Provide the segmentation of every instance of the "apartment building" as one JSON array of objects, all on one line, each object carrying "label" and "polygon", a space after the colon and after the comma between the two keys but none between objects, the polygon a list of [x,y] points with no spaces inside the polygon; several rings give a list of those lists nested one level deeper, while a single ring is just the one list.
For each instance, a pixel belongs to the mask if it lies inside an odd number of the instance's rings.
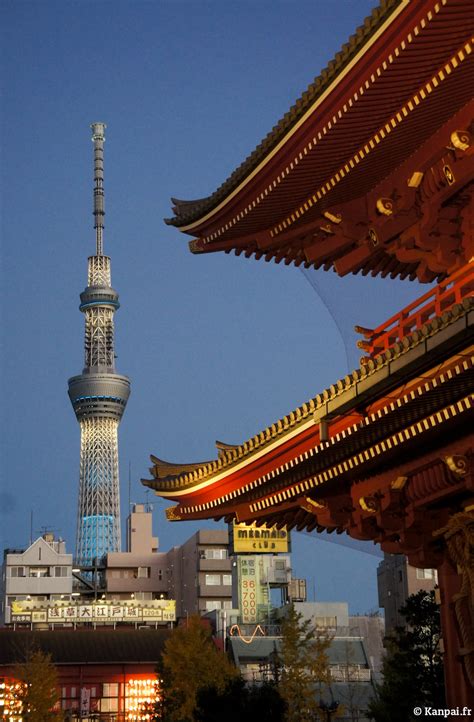
[{"label": "apartment building", "polygon": [[430,592],[438,585],[437,569],[421,569],[410,566],[406,557],[402,555],[390,554],[385,554],[377,569],[377,579],[379,606],[384,608],[385,614],[385,633],[387,634],[397,626],[403,626],[404,620],[399,610],[405,603],[409,596],[421,590]]},{"label": "apartment building", "polygon": [[60,539],[56,540],[53,534],[47,533],[37,539],[25,550],[16,550],[6,549],[4,553],[0,594],[0,625],[9,624],[11,618],[12,608],[15,602],[28,601],[42,603],[61,600],[67,601],[71,599],[73,578],[72,573],[72,554],[66,554],[66,543]]},{"label": "apartment building", "polygon": [[177,617],[183,617],[193,614],[204,614],[213,610],[230,610],[232,606],[232,561],[229,557],[229,542],[227,530],[217,529],[213,530],[200,530],[181,546],[175,547],[168,552],[169,595],[176,600]]},{"label": "apartment building", "polygon": [[168,562],[168,555],[158,551],[158,538],[152,534],[152,513],[146,505],[135,504],[127,520],[127,551],[107,553],[105,567],[105,596],[110,599],[121,600],[133,599],[138,600],[148,600],[168,598],[173,598],[169,595],[167,566]]}]

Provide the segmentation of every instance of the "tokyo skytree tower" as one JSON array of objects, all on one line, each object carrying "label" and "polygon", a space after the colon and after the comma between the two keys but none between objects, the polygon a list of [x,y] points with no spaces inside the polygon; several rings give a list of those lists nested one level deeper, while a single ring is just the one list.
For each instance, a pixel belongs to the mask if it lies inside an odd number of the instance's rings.
[{"label": "tokyo skytree tower", "polygon": [[118,443],[118,427],[130,393],[130,382],[126,376],[118,375],[115,370],[114,339],[114,313],[119,307],[118,294],[111,286],[110,258],[103,254],[104,204],[103,169],[103,159],[106,124],[95,123],[91,125],[94,148],[94,202],[93,209],[96,240],[96,254],[88,258],[88,285],[80,295],[80,309],[85,315],[85,365],[81,375],[70,378],[68,382],[68,393],[81,429],[80,473],[76,541],[76,563],[85,566],[93,566],[95,558],[99,559],[109,552],[121,551]]}]

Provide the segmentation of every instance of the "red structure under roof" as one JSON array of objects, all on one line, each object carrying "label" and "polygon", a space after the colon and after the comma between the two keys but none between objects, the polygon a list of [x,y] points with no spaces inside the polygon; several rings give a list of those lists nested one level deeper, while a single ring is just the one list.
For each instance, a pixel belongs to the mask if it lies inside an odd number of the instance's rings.
[{"label": "red structure under roof", "polygon": [[406,554],[414,566],[439,569],[448,707],[474,706],[474,455],[473,451],[474,275],[473,49],[474,5],[470,0],[387,0],[378,7],[309,89],[250,156],[213,195],[198,202],[175,201],[175,217],[168,221],[195,238],[189,245],[194,253],[221,251],[335,271],[339,274],[358,273],[433,281],[439,284],[376,329],[358,328],[365,355],[359,368],[238,447],[218,443],[217,459],[195,464],[170,464],[152,456],[152,479],[142,482],[176,504],[167,511],[169,520],[212,518],[349,534],[355,538],[375,542],[386,552]]},{"label": "red structure under roof", "polygon": [[[473,112],[472,98],[474,7],[469,0],[386,1],[380,5],[260,145],[213,195],[200,201],[174,201],[175,217],[167,221],[195,238],[189,246],[196,253],[225,250],[289,264],[331,268],[344,275],[351,272],[432,281],[458,269],[474,255],[473,240],[461,228],[469,225],[469,185],[472,181],[472,146],[469,133]],[[426,212],[435,205],[443,211],[434,217]],[[464,246],[454,242],[463,233]]]}]

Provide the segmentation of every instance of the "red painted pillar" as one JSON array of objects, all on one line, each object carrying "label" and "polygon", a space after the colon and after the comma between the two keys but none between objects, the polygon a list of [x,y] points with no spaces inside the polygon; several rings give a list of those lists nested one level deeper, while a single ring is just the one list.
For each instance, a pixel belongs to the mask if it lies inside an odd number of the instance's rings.
[{"label": "red painted pillar", "polygon": [[[474,690],[468,680],[460,652],[463,645],[460,635],[453,598],[460,592],[461,580],[455,565],[451,562],[446,551],[443,563],[438,569],[441,600],[441,620],[444,649],[444,667],[447,703],[447,707],[452,708],[468,706],[472,708],[474,713]],[[450,716],[451,721],[459,718]],[[458,719],[466,721],[466,716]]]}]

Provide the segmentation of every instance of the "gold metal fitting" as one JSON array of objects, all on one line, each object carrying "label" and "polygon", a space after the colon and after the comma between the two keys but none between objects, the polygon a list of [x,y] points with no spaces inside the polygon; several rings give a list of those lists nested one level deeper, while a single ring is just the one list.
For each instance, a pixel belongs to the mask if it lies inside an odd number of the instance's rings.
[{"label": "gold metal fitting", "polygon": [[394,211],[394,205],[393,201],[389,198],[382,198],[377,199],[376,204],[376,208],[378,212],[382,215],[389,216],[393,215]]},{"label": "gold metal fitting", "polygon": [[450,137],[451,142],[454,147],[460,150],[465,151],[470,147],[472,140],[469,132],[464,130],[457,130],[452,133]]}]

